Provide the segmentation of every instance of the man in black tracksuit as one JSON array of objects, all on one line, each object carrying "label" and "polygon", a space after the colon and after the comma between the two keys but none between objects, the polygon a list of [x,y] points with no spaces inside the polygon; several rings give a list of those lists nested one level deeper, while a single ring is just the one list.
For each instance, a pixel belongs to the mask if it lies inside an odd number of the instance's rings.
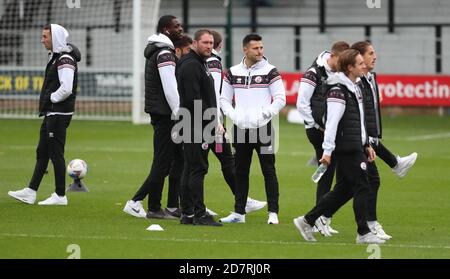
[{"label": "man in black tracksuit", "polygon": [[75,108],[76,93],[78,76],[77,65],[81,58],[79,50],[73,44],[67,44],[67,40],[69,35],[65,28],[57,24],[50,24],[43,28],[41,41],[50,52],[49,60],[45,72],[45,77],[40,96],[39,103],[39,116],[44,116],[40,131],[40,136],[38,145],[36,151],[36,162],[34,172],[28,187],[17,191],[9,191],[9,195],[23,202],[30,204],[34,204],[39,186],[48,165],[50,159],[53,165],[55,177],[55,192],[46,200],[39,202],[39,205],[67,205],[68,201],[65,195],[65,165],[64,152],[66,137],[66,131],[71,121]]},{"label": "man in black tracksuit", "polygon": [[[394,156],[381,142],[382,134],[382,127],[380,107],[380,101],[377,82],[375,73],[370,72],[374,69],[375,62],[377,57],[374,49],[371,43],[366,41],[361,41],[353,44],[351,48],[358,50],[361,54],[364,60],[366,66],[359,82],[359,86],[363,94],[365,106],[365,113],[368,133],[370,142],[378,156],[390,166],[400,177],[404,176],[409,169],[415,162],[417,156],[416,152],[403,158]],[[368,164],[368,172],[370,189],[368,203],[368,224],[370,229],[377,234],[377,236],[387,241],[392,238],[390,235],[386,234],[382,226],[377,220],[377,213],[376,209],[378,192],[380,185],[380,178],[376,164],[373,162]]]},{"label": "man in black tracksuit", "polygon": [[356,243],[385,243],[377,235],[371,232],[367,223],[367,200],[369,190],[367,168],[367,163],[375,160],[375,153],[369,145],[364,116],[364,106],[361,93],[355,81],[362,73],[364,62],[358,51],[351,49],[345,51],[339,56],[338,67],[341,72],[331,77],[326,81],[332,87],[328,90],[325,132],[323,146],[324,152],[319,162],[329,165],[332,153],[334,153],[333,160],[336,160],[336,184],[332,190],[324,196],[314,208],[305,215],[294,219],[294,224],[300,232],[303,238],[308,241],[315,241],[312,229],[314,225],[320,229],[327,224],[320,222],[319,217],[326,211],[331,209],[335,211],[348,201],[349,197],[353,197],[353,206],[357,228]]},{"label": "man in black tracksuit", "polygon": [[[213,43],[213,37],[210,31],[203,29],[196,32],[194,36],[193,46],[191,52],[183,57],[179,62],[177,66],[177,76],[178,88],[180,96],[180,116],[185,120],[189,120],[183,128],[183,147],[185,162],[182,182],[181,197],[182,216],[180,222],[186,224],[218,226],[222,225],[214,220],[212,216],[206,213],[206,208],[204,202],[204,178],[208,170],[208,159],[209,145],[213,143],[217,120],[213,117],[212,121],[208,121],[203,118],[204,113],[208,110],[213,113],[213,116],[217,117],[217,106],[213,80],[205,61],[211,54]],[[208,135],[204,135],[204,131],[211,122],[213,129]],[[201,118],[197,118],[196,115],[201,115]]]},{"label": "man in black tracksuit", "polygon": [[[179,97],[175,74],[176,59],[173,41],[181,38],[183,30],[180,23],[174,16],[167,15],[160,18],[157,29],[158,33],[150,36],[144,54],[146,58],[145,71],[145,112],[149,113],[154,131],[153,144],[153,161],[149,175],[132,199],[127,202],[123,211],[135,217],[166,219],[178,219],[175,213],[178,209],[179,186],[183,164],[181,145],[173,142],[171,132],[175,122],[172,118],[177,115],[179,108]],[[161,200],[165,177],[169,175],[170,171],[172,175],[169,181],[169,190],[168,205],[165,211],[161,209]],[[142,200],[149,194],[147,215],[142,205]],[[178,174],[175,178],[172,174]]]}]

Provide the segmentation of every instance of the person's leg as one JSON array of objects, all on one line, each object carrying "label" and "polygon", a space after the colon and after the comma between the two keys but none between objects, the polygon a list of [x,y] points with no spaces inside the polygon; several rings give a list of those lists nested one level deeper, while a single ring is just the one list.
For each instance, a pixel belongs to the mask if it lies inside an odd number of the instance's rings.
[{"label": "person's leg", "polygon": [[377,209],[376,211],[377,203],[377,197],[380,185],[380,178],[377,167],[374,161],[373,163],[368,163],[367,168],[368,175],[369,189],[367,205],[368,209],[368,215],[367,220],[370,221],[376,221],[377,219]]},{"label": "person's leg", "polygon": [[373,147],[378,157],[380,157],[390,168],[394,168],[397,164],[398,162],[396,156],[388,149],[383,145],[381,141],[378,141],[378,144],[374,144]]},{"label": "person's leg", "polygon": [[161,200],[165,177],[169,174],[170,169],[173,159],[174,147],[175,145],[171,139],[171,131],[173,124],[169,117],[156,117],[152,116],[152,122],[154,129],[154,141],[153,139],[154,155],[150,173],[138,191],[133,198],[134,201],[143,200],[147,194],[149,195],[148,202],[148,210],[154,212],[161,210]]},{"label": "person's leg", "polygon": [[314,226],[315,222],[320,216],[325,214],[325,212],[330,212],[330,214],[333,214],[349,200],[350,200],[352,196],[352,192],[344,172],[345,165],[340,162],[346,160],[341,156],[334,156],[334,159],[337,160],[336,175],[336,184],[332,190],[323,196],[314,208],[305,215],[306,222],[312,226]]},{"label": "person's leg", "polygon": [[[335,170],[335,160],[332,159],[331,163],[322,177],[317,184],[316,195],[316,205],[324,195],[330,191],[333,181]],[[306,130],[307,137],[314,148],[316,156],[318,162],[321,158],[323,153],[322,143],[323,143],[324,136],[323,132],[315,128],[311,128]],[[320,165],[319,161],[317,165]],[[325,217],[331,217],[330,215]]]},{"label": "person's leg", "polygon": [[180,197],[180,203],[182,210],[182,214],[184,215],[193,217],[194,213],[194,205],[191,193],[189,186],[189,178],[191,162],[193,157],[193,143],[183,143],[183,154],[185,163],[184,164],[181,182]]},{"label": "person's leg", "polygon": [[181,183],[181,179],[184,166],[184,159],[183,152],[181,144],[176,144],[174,148],[174,158],[170,169],[169,176],[169,185],[168,189],[167,208],[178,208],[180,201],[179,202]]},{"label": "person's leg", "polygon": [[36,161],[34,171],[28,187],[36,191],[38,190],[43,177],[48,166],[49,159],[47,139],[48,135],[47,129],[46,127],[47,117],[44,117],[40,130],[40,136],[38,145],[36,151]]},{"label": "person's leg", "polygon": [[357,231],[359,235],[364,235],[370,232],[367,222],[368,210],[368,205],[369,185],[367,167],[367,156],[362,152],[355,154],[348,158],[348,159],[345,163],[347,167],[344,169],[345,175],[347,179],[351,185],[353,194],[353,208],[355,219],[357,226]]},{"label": "person's leg", "polygon": [[191,151],[192,159],[190,160],[189,175],[189,187],[191,194],[192,199],[194,206],[194,212],[195,218],[198,218],[204,216],[206,211],[206,207],[204,203],[204,178],[208,171],[208,153],[209,149],[208,147],[204,149],[203,144],[199,143],[193,143],[192,146],[192,153]]},{"label": "person's leg", "polygon": [[65,196],[65,168],[66,170],[65,164],[64,153],[66,137],[66,131],[70,123],[72,116],[70,115],[53,115],[48,117],[47,125],[48,137],[47,139],[49,155],[53,165],[55,177],[55,193],[59,196]]},{"label": "person's leg", "polygon": [[232,193],[235,195],[236,181],[236,176],[235,159],[232,153],[231,146],[227,140],[223,135],[222,152],[219,153],[215,151],[215,148],[211,148],[211,150],[215,155],[220,162],[221,166],[221,170],[224,178]]},{"label": "person's leg", "polygon": [[246,139],[241,139],[241,142],[237,141],[236,138],[237,133],[243,133],[247,134],[247,131],[240,129],[235,126],[235,145],[234,143],[235,149],[236,175],[236,180],[237,182],[235,190],[235,212],[239,214],[246,214],[245,207],[246,206],[249,189],[249,175],[253,152],[254,144],[250,143],[246,143]]},{"label": "person's leg", "polygon": [[[271,128],[271,124],[270,122],[264,127],[258,129],[258,142],[256,146],[256,149],[259,159],[261,170],[263,174],[265,183],[265,188],[267,199],[269,212],[278,213],[279,209],[279,186],[275,166],[275,142],[274,138],[275,136],[274,132]],[[268,139],[268,141],[262,139]]]}]

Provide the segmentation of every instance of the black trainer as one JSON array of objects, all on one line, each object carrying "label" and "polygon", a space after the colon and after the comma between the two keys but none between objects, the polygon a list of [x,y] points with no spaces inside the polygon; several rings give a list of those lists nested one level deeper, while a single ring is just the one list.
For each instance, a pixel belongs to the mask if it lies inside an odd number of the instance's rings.
[{"label": "black trainer", "polygon": [[180,224],[184,224],[188,225],[189,224],[193,224],[194,217],[189,217],[188,215],[182,214],[181,215],[180,220]]},{"label": "black trainer", "polygon": [[215,226],[223,226],[223,224],[215,221],[213,217],[210,215],[206,213],[203,216],[199,217],[194,217],[193,220],[193,224],[196,225]]},{"label": "black trainer", "polygon": [[173,212],[169,210],[166,208],[165,207],[164,212],[167,214],[177,218],[181,218],[181,210],[182,209],[178,208],[174,211]]},{"label": "black trainer", "polygon": [[168,214],[164,211],[161,209],[157,210],[159,211],[154,212],[149,210],[146,215],[146,218],[149,219],[178,219],[178,218]]}]

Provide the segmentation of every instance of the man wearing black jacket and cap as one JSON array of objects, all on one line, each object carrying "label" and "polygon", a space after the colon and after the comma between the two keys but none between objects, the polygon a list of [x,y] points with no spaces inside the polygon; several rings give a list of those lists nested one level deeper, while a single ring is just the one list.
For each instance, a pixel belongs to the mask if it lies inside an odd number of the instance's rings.
[{"label": "man wearing black jacket and cap", "polygon": [[[217,105],[214,86],[214,82],[210,72],[206,64],[206,58],[211,56],[213,45],[213,36],[209,30],[203,29],[195,33],[191,52],[183,57],[179,62],[177,66],[177,76],[178,88],[180,96],[180,114],[186,124],[183,128],[183,147],[185,163],[181,187],[181,198],[182,216],[180,222],[186,224],[217,226],[223,225],[214,220],[212,216],[206,213],[206,208],[204,202],[204,178],[208,170],[208,157],[209,145],[213,143],[214,139],[214,125],[218,120],[213,118],[217,116]],[[213,117],[210,121],[204,120],[204,114],[210,112]],[[208,136],[205,132],[212,122],[213,131]],[[195,116],[201,115],[200,119]]]}]

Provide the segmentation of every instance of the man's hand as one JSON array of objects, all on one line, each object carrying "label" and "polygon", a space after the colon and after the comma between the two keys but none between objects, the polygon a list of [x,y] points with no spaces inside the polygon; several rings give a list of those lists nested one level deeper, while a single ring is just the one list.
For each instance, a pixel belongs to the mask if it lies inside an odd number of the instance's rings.
[{"label": "man's hand", "polygon": [[371,162],[375,161],[376,157],[376,154],[374,150],[371,146],[370,146],[366,148],[366,153],[368,157],[368,161]]},{"label": "man's hand", "polygon": [[331,161],[331,156],[330,156],[323,154],[321,160],[320,158],[319,162],[324,164],[328,166],[330,165]]},{"label": "man's hand", "polygon": [[218,123],[216,127],[216,134],[221,135],[225,132],[225,130],[222,124],[220,123]]}]

